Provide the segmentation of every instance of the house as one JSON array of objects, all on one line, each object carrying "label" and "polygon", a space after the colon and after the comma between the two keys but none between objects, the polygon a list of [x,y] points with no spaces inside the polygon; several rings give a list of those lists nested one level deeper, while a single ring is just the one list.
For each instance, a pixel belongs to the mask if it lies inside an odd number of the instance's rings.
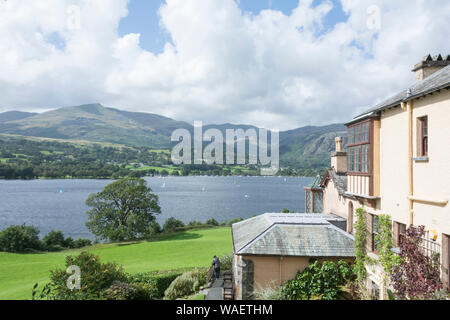
[{"label": "house", "polygon": [[305,268],[311,263],[311,259],[332,261],[343,260],[350,261],[354,260],[354,251],[353,236],[345,232],[346,220],[335,215],[315,214],[297,214],[267,213],[232,225],[233,248],[234,252],[233,268],[235,292],[235,299],[244,300],[252,299],[255,291],[274,285],[278,286],[295,277],[297,273]]},{"label": "house", "polygon": [[[331,167],[316,188],[316,192],[321,191],[323,213],[334,214],[347,219],[347,231],[352,234],[356,208],[363,208],[367,218],[369,234],[367,250],[372,258],[377,258],[377,249],[373,239],[377,229],[378,215],[389,214],[393,222],[394,245],[398,245],[401,235],[409,225],[424,225],[427,231],[424,241],[426,254],[439,253],[442,267],[442,279],[447,289],[450,284],[450,208],[448,204],[450,195],[450,56],[437,55],[433,59],[429,54],[413,68],[415,82],[409,87],[373,107],[346,124],[348,130],[346,151],[342,147],[342,139],[336,138],[336,150],[331,159]],[[382,292],[379,270],[370,269],[369,274],[369,285],[373,290]],[[313,193],[306,189],[310,197],[315,197]]]}]

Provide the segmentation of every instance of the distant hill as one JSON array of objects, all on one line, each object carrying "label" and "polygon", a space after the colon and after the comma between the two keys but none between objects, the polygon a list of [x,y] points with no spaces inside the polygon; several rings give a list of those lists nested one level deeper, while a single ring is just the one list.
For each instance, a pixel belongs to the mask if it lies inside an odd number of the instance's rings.
[{"label": "distant hill", "polygon": [[180,122],[154,114],[127,112],[111,108],[106,108],[99,104],[90,104],[74,107],[68,107],[46,112],[22,119],[0,123],[0,133],[16,134],[20,135],[64,139],[70,139],[116,143],[126,145],[139,146],[170,147],[170,133],[177,128],[190,128],[186,122]]},{"label": "distant hill", "polygon": [[[129,112],[103,106],[99,104],[89,104],[80,106],[62,108],[38,114],[15,111],[0,113],[0,133],[36,137],[71,140],[80,140],[96,142],[104,142],[136,147],[143,146],[155,148],[171,148],[170,136],[173,131],[182,128],[193,132],[193,126],[188,123],[149,113]],[[288,131],[280,132],[280,157],[281,165],[304,169],[319,169],[329,165],[329,155],[334,149],[334,137],[345,135],[345,126],[341,124],[314,127],[310,126]],[[203,126],[205,131],[210,128],[216,128],[225,133],[225,129],[232,129],[241,128],[245,130],[256,127],[249,125],[220,124]]]},{"label": "distant hill", "polygon": [[16,111],[10,111],[8,112],[0,113],[0,124],[6,122],[20,120],[37,115],[37,113],[32,113]]}]

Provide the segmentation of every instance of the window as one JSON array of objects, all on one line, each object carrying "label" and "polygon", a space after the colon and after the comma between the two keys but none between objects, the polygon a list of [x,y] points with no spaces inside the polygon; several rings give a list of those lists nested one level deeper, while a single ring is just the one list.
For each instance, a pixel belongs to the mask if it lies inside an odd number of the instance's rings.
[{"label": "window", "polygon": [[400,245],[400,240],[404,235],[406,231],[406,225],[402,223],[396,222],[394,222],[393,238],[394,242],[394,246],[399,247]]},{"label": "window", "polygon": [[321,192],[313,192],[314,201],[313,202],[313,213],[322,213],[323,211],[323,193]]},{"label": "window", "polygon": [[348,166],[348,172],[352,173],[356,173],[369,174],[370,166],[370,159],[369,155],[370,149],[370,122],[366,120],[366,122],[354,125],[348,128],[348,144],[347,148]]},{"label": "window", "polygon": [[419,142],[418,145],[418,155],[422,157],[427,157],[428,155],[428,117],[426,116],[418,119],[419,124],[418,129]]},{"label": "window", "polygon": [[348,162],[348,170],[349,172],[353,172],[354,170],[354,148],[348,148],[347,156]]},{"label": "window", "polygon": [[305,198],[306,196],[305,203],[305,209],[306,213],[312,213],[311,202],[311,194],[313,193],[309,190],[305,190]]}]

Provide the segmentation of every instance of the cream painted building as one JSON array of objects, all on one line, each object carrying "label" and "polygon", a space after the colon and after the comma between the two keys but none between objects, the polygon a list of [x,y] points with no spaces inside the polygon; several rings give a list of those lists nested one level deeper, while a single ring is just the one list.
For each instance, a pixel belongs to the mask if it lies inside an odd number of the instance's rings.
[{"label": "cream painted building", "polygon": [[[399,237],[409,225],[424,225],[427,231],[426,245],[430,251],[440,252],[443,282],[448,288],[450,283],[450,205],[448,204],[450,196],[450,58],[439,55],[433,58],[429,55],[413,68],[415,82],[408,88],[379,104],[346,124],[348,129],[346,152],[342,151],[342,139],[336,139],[336,152],[332,157],[332,165],[320,184],[323,200],[323,213],[332,213],[347,219],[347,231],[352,234],[355,209],[362,207],[367,215],[369,232],[373,235],[377,221],[377,216],[381,214],[389,214],[392,218],[395,245],[399,242]],[[380,287],[380,278],[377,270],[369,270],[369,278],[375,291]],[[376,258],[376,250],[372,237],[369,237],[368,250],[372,256]]]}]

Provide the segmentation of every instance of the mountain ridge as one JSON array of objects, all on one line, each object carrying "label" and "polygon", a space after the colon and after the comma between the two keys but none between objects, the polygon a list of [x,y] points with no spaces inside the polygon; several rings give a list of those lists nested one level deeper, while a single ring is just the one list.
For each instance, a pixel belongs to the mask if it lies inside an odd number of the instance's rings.
[{"label": "mountain ridge", "polygon": [[[65,107],[41,113],[30,113],[18,111],[11,111],[0,114],[0,133],[36,137],[70,140],[82,140],[96,142],[104,142],[136,147],[144,146],[155,148],[170,148],[173,144],[170,139],[173,131],[177,129],[186,129],[192,132],[194,127],[187,122],[179,121],[153,113],[135,112],[124,111],[116,108],[105,107],[98,103],[69,107]],[[339,135],[344,137],[346,128],[343,124],[332,124],[324,126],[308,126],[280,132],[280,160],[282,166],[301,168],[321,168],[329,166],[329,155],[334,149],[334,138]],[[227,129],[241,128],[245,130],[253,128],[258,130],[257,126],[242,124],[238,125],[227,123],[204,125],[203,130],[205,131],[211,128],[216,128],[223,132]]]}]

